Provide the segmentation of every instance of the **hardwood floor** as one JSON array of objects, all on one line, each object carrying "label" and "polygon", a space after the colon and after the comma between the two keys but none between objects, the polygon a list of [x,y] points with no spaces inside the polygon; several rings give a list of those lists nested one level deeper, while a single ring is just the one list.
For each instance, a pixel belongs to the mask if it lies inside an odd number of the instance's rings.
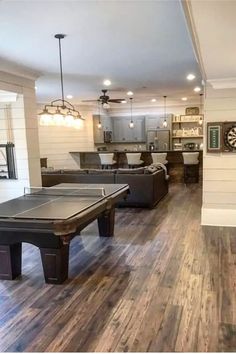
[{"label": "hardwood floor", "polygon": [[200,221],[201,189],[196,184],[186,188],[182,185],[173,185],[168,196],[154,210],[136,209],[118,209],[116,215],[115,237],[111,239],[97,237],[97,226],[94,222],[82,233],[83,237],[76,237],[71,243],[70,279],[62,285],[48,285],[44,283],[39,251],[31,245],[24,245],[23,262],[23,275],[21,280],[0,282],[0,351],[175,351],[236,351],[236,228],[202,227]]}]

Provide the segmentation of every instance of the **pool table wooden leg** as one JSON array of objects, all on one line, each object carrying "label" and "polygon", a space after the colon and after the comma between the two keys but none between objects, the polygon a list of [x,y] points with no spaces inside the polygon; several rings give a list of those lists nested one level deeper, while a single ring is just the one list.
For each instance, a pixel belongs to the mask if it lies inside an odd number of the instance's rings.
[{"label": "pool table wooden leg", "polygon": [[115,209],[113,206],[111,209],[107,210],[100,215],[97,219],[98,221],[99,235],[102,237],[110,237],[114,236],[114,231],[115,213]]},{"label": "pool table wooden leg", "polygon": [[40,248],[42,263],[44,272],[45,282],[51,284],[60,284],[64,282],[68,277],[68,273],[69,251],[69,245],[67,244],[58,249],[42,248]]},{"label": "pool table wooden leg", "polygon": [[20,243],[15,243],[17,244],[7,245],[0,245],[0,279],[4,280],[12,280],[16,278],[20,275],[21,275],[22,261],[22,244]]}]

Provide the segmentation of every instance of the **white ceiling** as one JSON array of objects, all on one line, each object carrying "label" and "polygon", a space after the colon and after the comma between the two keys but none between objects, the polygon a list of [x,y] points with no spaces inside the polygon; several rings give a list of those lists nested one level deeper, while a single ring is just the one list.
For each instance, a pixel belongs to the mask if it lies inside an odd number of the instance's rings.
[{"label": "white ceiling", "polygon": [[[208,80],[236,78],[236,51],[235,47],[236,29],[236,0],[228,0],[194,1],[191,0],[191,10],[198,38],[204,69]],[[231,80],[228,80],[229,87],[232,86]]]},{"label": "white ceiling", "polygon": [[[137,101],[147,101],[151,98],[166,95],[180,100],[183,96],[192,96],[197,98],[198,94],[193,93],[193,87],[201,84],[201,78],[186,24],[180,0],[113,0],[68,1],[2,0],[0,4],[0,51],[2,59],[17,63],[32,70],[39,71],[41,75],[36,84],[38,101],[43,102],[60,97],[58,43],[54,37],[54,33],[63,33],[68,36],[62,41],[62,51],[65,87],[65,94],[70,94],[74,96],[73,102],[79,102],[84,99],[97,98],[100,91],[103,87],[102,83],[104,78],[109,78],[112,82],[110,96],[114,98],[124,98],[126,90],[132,90]],[[186,75],[190,72],[196,73],[197,79],[193,82],[187,82]]]}]

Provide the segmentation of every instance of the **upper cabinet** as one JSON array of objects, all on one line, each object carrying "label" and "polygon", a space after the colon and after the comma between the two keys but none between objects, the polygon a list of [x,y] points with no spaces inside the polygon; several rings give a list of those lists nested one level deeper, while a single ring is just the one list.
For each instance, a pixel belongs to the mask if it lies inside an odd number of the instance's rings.
[{"label": "upper cabinet", "polygon": [[101,114],[100,119],[102,126],[101,128],[98,127],[99,119],[99,115],[93,115],[93,125],[94,139],[94,143],[95,143],[99,144],[104,143],[104,131],[112,131],[112,124],[111,117],[110,117],[106,115],[102,115]]},{"label": "upper cabinet", "polygon": [[113,117],[112,120],[113,130],[112,128],[113,134],[113,141],[118,142],[126,141],[127,138],[126,131],[128,127],[126,127],[124,120],[122,117]]},{"label": "upper cabinet", "polygon": [[[110,116],[103,114],[105,115],[101,115],[101,121],[102,127],[98,128],[99,119],[99,115],[94,115],[93,118],[94,140],[95,143],[100,144],[104,143],[104,131],[112,131],[112,142],[131,143],[137,143],[146,142],[146,135],[148,130],[155,130],[163,127],[164,116],[159,114],[150,116],[133,116],[134,127],[132,128],[129,127],[130,120],[130,116]],[[172,124],[172,114],[168,114],[166,117],[167,121],[167,127],[171,132]]]},{"label": "upper cabinet", "polygon": [[[163,128],[163,123],[165,118],[164,118],[163,114],[158,114],[156,115],[150,116],[146,116],[145,120],[146,130],[153,130]],[[167,128],[165,129],[171,129],[172,121],[173,114],[167,114],[166,116],[167,124]]]},{"label": "upper cabinet", "polygon": [[143,116],[136,116],[138,117],[133,117],[134,127],[135,128],[129,128],[130,118],[128,117],[112,117],[113,133],[113,142],[145,142],[145,117]]}]

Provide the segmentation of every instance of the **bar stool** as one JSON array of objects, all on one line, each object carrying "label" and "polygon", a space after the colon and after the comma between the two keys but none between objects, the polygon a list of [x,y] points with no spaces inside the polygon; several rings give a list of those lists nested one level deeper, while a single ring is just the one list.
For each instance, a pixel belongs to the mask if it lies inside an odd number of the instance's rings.
[{"label": "bar stool", "polygon": [[187,153],[182,153],[183,157],[184,165],[184,183],[198,183],[199,179],[199,152],[185,152]]},{"label": "bar stool", "polygon": [[102,169],[108,169],[113,167],[116,162],[117,161],[113,160],[113,153],[106,153],[108,154],[103,153],[101,154],[99,154],[100,161],[101,163]]},{"label": "bar stool", "polygon": [[143,164],[144,162],[145,161],[141,160],[141,153],[126,153],[127,161],[129,168],[134,168],[139,166]]},{"label": "bar stool", "polygon": [[151,153],[153,163],[161,163],[167,165],[165,164],[169,164],[168,163],[167,159],[166,161],[167,153]]}]

